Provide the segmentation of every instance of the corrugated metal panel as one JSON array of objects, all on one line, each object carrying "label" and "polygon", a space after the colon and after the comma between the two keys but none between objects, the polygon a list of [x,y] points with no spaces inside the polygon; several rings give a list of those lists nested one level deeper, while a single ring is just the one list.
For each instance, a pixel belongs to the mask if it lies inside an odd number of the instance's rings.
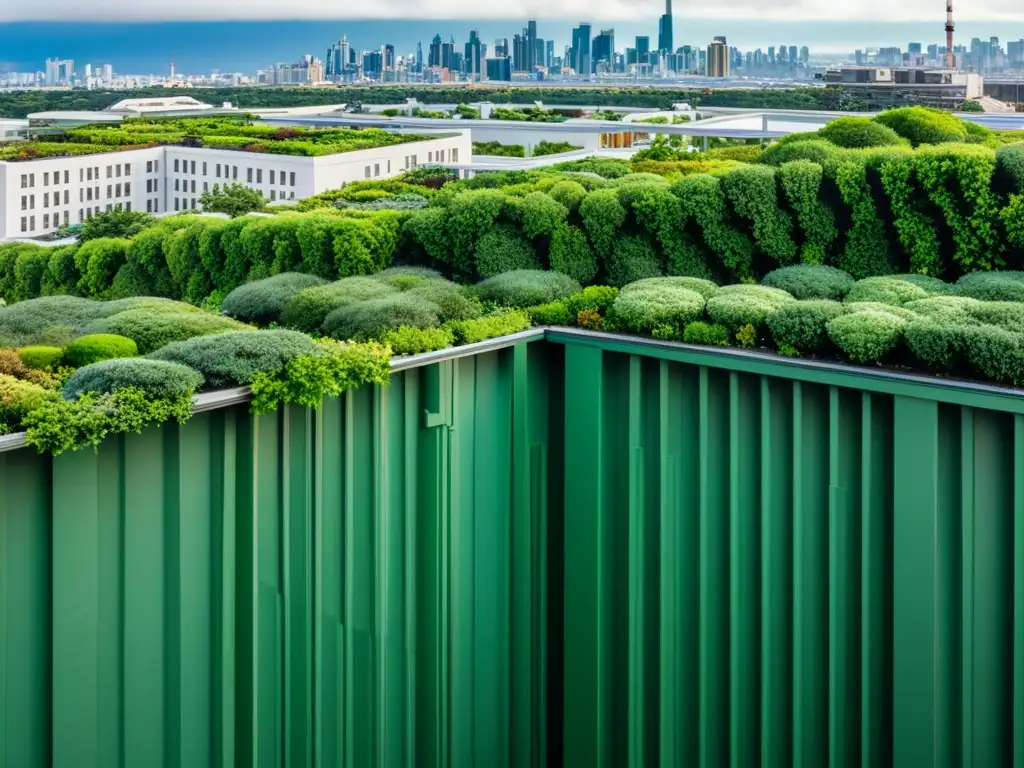
[{"label": "corrugated metal panel", "polygon": [[[1024,398],[989,394],[954,385],[918,387],[912,394],[905,379],[865,379],[853,370],[782,367],[774,360],[562,333],[564,348],[567,451],[565,469],[565,766],[974,766],[1023,765],[1024,674]],[[759,365],[777,375],[749,371]]]},{"label": "corrugated metal panel", "polygon": [[0,766],[97,766],[456,766],[544,764],[546,720],[545,591],[548,437],[546,356],[544,346],[524,344],[396,373],[389,388],[366,388],[328,402],[317,412],[295,407],[254,419],[242,405],[197,414],[189,424],[107,441],[98,452],[84,451],[50,460],[23,449],[0,454]]}]

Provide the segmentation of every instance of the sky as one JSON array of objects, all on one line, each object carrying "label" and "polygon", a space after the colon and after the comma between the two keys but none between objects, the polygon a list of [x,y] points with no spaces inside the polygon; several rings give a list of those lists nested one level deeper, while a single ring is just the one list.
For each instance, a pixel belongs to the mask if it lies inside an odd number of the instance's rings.
[{"label": "sky", "polygon": [[[642,17],[658,17],[664,6],[663,0],[524,0],[476,3],[465,0],[305,0],[295,3],[283,3],[278,0],[94,0],[33,0],[29,2],[0,2],[0,22],[53,20],[107,22],[181,20],[342,19],[451,19],[526,18],[544,20],[632,21]],[[945,9],[938,0],[846,0],[827,2],[820,0],[731,0],[727,3],[676,0],[674,15],[696,19],[775,20],[869,20],[883,22],[941,20]],[[975,0],[957,12],[957,19],[1024,21],[1024,3],[1020,0]]]}]

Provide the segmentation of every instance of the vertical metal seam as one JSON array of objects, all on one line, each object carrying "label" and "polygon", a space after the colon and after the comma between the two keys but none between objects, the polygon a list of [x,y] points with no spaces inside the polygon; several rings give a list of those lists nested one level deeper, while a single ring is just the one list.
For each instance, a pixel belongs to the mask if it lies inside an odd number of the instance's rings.
[{"label": "vertical metal seam", "polygon": [[974,635],[976,630],[975,619],[975,508],[974,487],[975,441],[973,409],[961,408],[961,496],[962,588],[961,661],[963,674],[960,700],[962,704],[961,736],[962,740],[961,768],[970,768],[974,763]]}]

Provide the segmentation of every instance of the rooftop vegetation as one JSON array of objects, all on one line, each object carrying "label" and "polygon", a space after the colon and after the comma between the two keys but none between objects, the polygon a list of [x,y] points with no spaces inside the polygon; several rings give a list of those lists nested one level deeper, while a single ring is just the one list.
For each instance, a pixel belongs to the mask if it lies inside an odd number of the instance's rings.
[{"label": "rooftop vegetation", "polygon": [[373,128],[285,128],[259,124],[243,117],[221,117],[168,119],[127,119],[120,123],[85,126],[68,130],[63,134],[46,140],[0,144],[0,160],[21,161],[46,157],[73,156],[160,146],[180,145],[269,154],[314,157],[395,145],[423,140],[429,137],[413,134],[396,134]]}]

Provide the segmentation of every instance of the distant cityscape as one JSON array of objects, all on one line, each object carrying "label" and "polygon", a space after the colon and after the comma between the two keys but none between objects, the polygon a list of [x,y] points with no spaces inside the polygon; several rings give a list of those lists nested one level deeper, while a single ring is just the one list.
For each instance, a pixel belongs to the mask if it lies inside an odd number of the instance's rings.
[{"label": "distant cityscape", "polygon": [[[729,44],[726,36],[716,36],[706,44],[675,44],[672,0],[666,0],[665,13],[658,19],[656,36],[640,35],[625,41],[617,39],[614,28],[602,29],[584,21],[572,30],[570,42],[559,47],[554,39],[543,37],[536,21],[529,21],[514,36],[484,41],[478,30],[471,30],[466,41],[458,43],[454,34],[436,34],[425,44],[419,41],[413,51],[399,52],[393,44],[385,42],[374,49],[356,49],[344,35],[326,47],[324,55],[305,54],[293,62],[273,64],[255,72],[188,74],[177,72],[173,60],[165,73],[138,75],[119,74],[111,64],[79,64],[71,59],[47,59],[43,71],[0,74],[0,88],[70,87],[131,89],[158,86],[223,86],[393,83],[552,82],[627,83],[631,81],[675,81],[691,77],[768,79],[778,81],[836,81],[838,66],[944,69],[948,62],[945,45],[911,42],[905,47],[866,47],[847,54],[813,57],[809,45],[783,45],[744,50]],[[969,44],[953,46],[955,71],[983,75],[1024,74],[1024,39],[1007,42],[1004,47],[997,36],[984,40],[975,37]]]}]

